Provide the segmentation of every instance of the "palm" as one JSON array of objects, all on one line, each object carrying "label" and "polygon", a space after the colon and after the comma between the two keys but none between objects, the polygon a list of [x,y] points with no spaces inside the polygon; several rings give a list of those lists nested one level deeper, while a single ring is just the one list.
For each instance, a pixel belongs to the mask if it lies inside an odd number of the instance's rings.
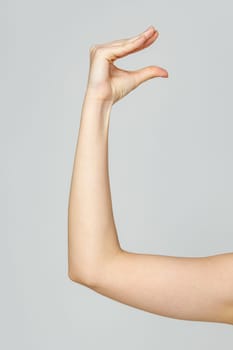
[{"label": "palm", "polygon": [[117,67],[113,64],[110,64],[110,80],[109,78],[110,83],[111,91],[114,97],[115,97],[115,101],[117,101],[125,96],[131,91],[136,88],[137,84],[136,76],[129,71],[124,70]]}]

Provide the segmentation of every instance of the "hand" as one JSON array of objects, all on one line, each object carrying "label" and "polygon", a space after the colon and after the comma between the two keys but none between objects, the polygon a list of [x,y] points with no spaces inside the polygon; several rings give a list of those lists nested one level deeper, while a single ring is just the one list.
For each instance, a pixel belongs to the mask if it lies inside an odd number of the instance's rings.
[{"label": "hand", "polygon": [[158,37],[158,33],[152,25],[147,30],[140,34],[131,38],[112,41],[113,42],[91,46],[90,51],[90,67],[87,88],[87,94],[92,97],[104,101],[111,101],[113,104],[122,98],[142,83],[149,79],[157,77],[168,77],[168,72],[163,68],[156,66],[150,66],[133,71],[129,71],[118,68],[113,63],[116,59],[121,58],[130,54],[136,52],[145,48],[152,44]]}]

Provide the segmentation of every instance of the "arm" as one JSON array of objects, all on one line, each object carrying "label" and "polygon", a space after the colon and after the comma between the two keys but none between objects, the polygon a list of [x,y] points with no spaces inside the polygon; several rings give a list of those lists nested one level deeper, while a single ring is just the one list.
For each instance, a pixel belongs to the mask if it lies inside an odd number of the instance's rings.
[{"label": "arm", "polygon": [[68,214],[68,273],[71,280],[91,288],[97,292],[115,300],[140,309],[163,316],[179,319],[214,322],[233,324],[233,254],[221,254],[213,256],[199,258],[166,256],[134,253],[122,249],[119,242],[113,216],[108,169],[108,133],[111,109],[114,103],[126,95],[143,82],[149,79],[160,76],[167,77],[167,72],[163,68],[152,66],[131,72],[120,69],[113,65],[114,60],[145,48],[154,42],[159,34],[152,28],[137,37],[115,41],[107,44],[94,46],[90,51],[90,69],[88,85],[83,104],[78,139],[75,156],[70,192]]}]

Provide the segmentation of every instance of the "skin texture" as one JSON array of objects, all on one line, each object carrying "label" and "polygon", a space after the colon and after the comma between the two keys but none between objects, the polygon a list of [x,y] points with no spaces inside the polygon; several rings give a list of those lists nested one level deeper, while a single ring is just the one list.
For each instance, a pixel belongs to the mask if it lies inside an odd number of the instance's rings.
[{"label": "skin texture", "polygon": [[79,131],[76,148],[70,189],[68,211],[68,275],[71,280],[92,289],[98,293],[136,308],[162,316],[178,319],[233,324],[233,253],[227,253],[202,257],[184,257],[144,254],[129,252],[122,248],[118,239],[113,213],[108,168],[108,136],[111,110],[114,104],[144,82],[150,79],[158,77],[168,77],[168,73],[165,69],[153,65],[133,71],[129,71],[118,68],[114,63],[116,60],[143,49],[153,44],[158,36],[158,32],[151,26],[148,30],[134,37],[92,46],[90,50],[90,67],[86,91],[82,107]]}]

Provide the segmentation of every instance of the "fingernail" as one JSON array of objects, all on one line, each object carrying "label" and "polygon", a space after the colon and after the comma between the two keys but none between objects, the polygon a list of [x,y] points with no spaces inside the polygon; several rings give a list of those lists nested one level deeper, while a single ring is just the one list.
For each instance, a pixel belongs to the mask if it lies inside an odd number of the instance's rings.
[{"label": "fingernail", "polygon": [[164,71],[160,73],[159,77],[166,78],[168,77],[168,72],[166,71],[167,72]]},{"label": "fingernail", "polygon": [[149,29],[153,28],[153,26],[151,24],[143,33],[147,32]]}]

